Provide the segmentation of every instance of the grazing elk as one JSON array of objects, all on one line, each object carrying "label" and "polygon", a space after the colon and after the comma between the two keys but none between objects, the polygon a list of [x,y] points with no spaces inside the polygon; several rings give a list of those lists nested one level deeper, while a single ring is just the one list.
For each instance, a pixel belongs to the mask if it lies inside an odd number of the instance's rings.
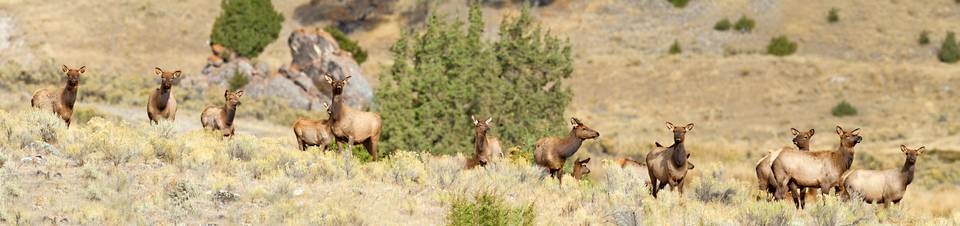
[{"label": "grazing elk", "polygon": [[591,158],[587,158],[583,160],[579,158],[577,158],[574,163],[573,170],[573,176],[577,181],[582,180],[583,177],[590,173],[590,170],[587,165]]},{"label": "grazing elk", "polygon": [[[380,115],[376,113],[357,110],[347,106],[344,102],[342,94],[343,90],[351,76],[347,76],[341,80],[337,80],[326,74],[325,78],[332,87],[332,103],[329,110],[330,114],[329,122],[331,130],[335,137],[337,142],[342,144],[349,145],[351,149],[354,144],[362,144],[372,157],[373,161],[378,161],[378,141],[380,137],[382,123]],[[344,146],[340,146],[341,152]]]},{"label": "grazing elk", "polygon": [[223,107],[210,106],[204,109],[201,115],[201,123],[205,129],[212,129],[221,131],[224,137],[230,137],[234,135],[235,129],[233,122],[236,114],[237,107],[241,104],[240,99],[243,95],[244,91],[239,91],[233,92],[226,90],[224,94],[225,100],[226,100]]},{"label": "grazing elk", "polygon": [[689,163],[687,159],[689,155],[684,148],[685,134],[694,128],[694,124],[690,123],[683,127],[675,127],[671,122],[666,122],[666,126],[674,135],[674,144],[666,148],[659,143],[655,143],[657,147],[646,155],[646,163],[650,179],[650,183],[652,194],[656,199],[658,191],[662,189],[669,184],[672,190],[677,187],[682,196],[683,193],[684,180],[687,172],[691,167],[687,165]]},{"label": "grazing elk", "polygon": [[161,79],[161,86],[154,91],[150,96],[148,100],[147,113],[150,120],[155,123],[161,120],[165,120],[174,121],[177,113],[177,102],[171,91],[175,79],[179,78],[181,75],[181,71],[177,70],[173,72],[166,72],[156,66],[155,72]]},{"label": "grazing elk", "polygon": [[[757,177],[759,185],[759,189],[767,192],[769,199],[771,199],[776,191],[777,183],[771,167],[774,160],[778,157],[781,152],[788,150],[795,150],[789,147],[782,147],[784,148],[772,150],[766,155],[758,161],[755,167]],[[794,128],[791,128],[791,132],[795,136],[792,141],[799,151],[810,152],[810,142],[815,132],[814,128],[804,132],[802,132]],[[802,188],[800,192],[801,196],[800,199],[804,199],[806,193]]]},{"label": "grazing elk", "polygon": [[898,204],[904,196],[907,186],[913,181],[914,177],[916,160],[923,152],[926,147],[921,147],[917,149],[908,149],[905,145],[901,145],[900,149],[906,155],[906,159],[901,169],[877,170],[852,170],[848,172],[843,176],[841,189],[844,198],[849,199],[851,193],[856,193],[860,195],[865,202],[881,204],[885,207],[891,203]]},{"label": "grazing elk", "polygon": [[834,188],[839,192],[841,176],[850,168],[855,154],[854,147],[862,141],[859,128],[849,131],[845,131],[838,125],[836,131],[840,138],[840,146],[835,150],[827,151],[804,152],[797,150],[782,151],[772,165],[772,169],[778,186],[775,195],[776,200],[782,200],[788,188],[791,193],[795,204],[798,209],[802,209],[805,205],[805,201],[799,198],[797,188],[819,188],[824,196],[829,194],[829,189]]},{"label": "grazing elk", "polygon": [[31,106],[46,111],[52,112],[58,115],[66,124],[69,127],[72,121],[72,114],[77,97],[78,87],[80,81],[80,77],[85,71],[85,66],[82,66],[78,69],[69,69],[66,65],[62,65],[62,70],[66,75],[66,84],[63,89],[42,88],[34,92],[31,101]]},{"label": "grazing elk", "polygon": [[570,157],[576,153],[584,140],[597,138],[600,134],[586,125],[576,118],[571,118],[571,122],[573,127],[566,138],[554,137],[541,138],[535,144],[534,156],[536,164],[546,168],[552,176],[557,178],[561,185],[562,183],[563,169],[566,159]]},{"label": "grazing elk", "polygon": [[[329,127],[328,119],[319,120],[299,119],[293,124],[293,129],[301,151],[305,151],[308,146],[315,146],[320,147],[321,151],[325,151],[327,145],[335,139],[332,132]],[[323,102],[323,108],[329,113],[329,105]]]},{"label": "grazing elk", "polygon": [[479,121],[473,116],[470,117],[475,127],[474,135],[475,151],[474,155],[471,159],[467,159],[466,168],[470,169],[479,166],[484,167],[491,161],[493,157],[501,158],[504,157],[499,140],[494,137],[488,137],[487,133],[490,127],[491,117],[484,121]]}]

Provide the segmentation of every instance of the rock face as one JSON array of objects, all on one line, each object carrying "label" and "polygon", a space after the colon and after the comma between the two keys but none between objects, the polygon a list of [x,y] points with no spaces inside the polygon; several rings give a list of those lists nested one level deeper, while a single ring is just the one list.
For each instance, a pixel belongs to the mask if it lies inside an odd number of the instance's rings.
[{"label": "rock face", "polygon": [[249,83],[243,88],[249,96],[257,98],[262,97],[270,97],[287,101],[289,107],[307,110],[322,111],[321,103],[329,103],[331,99],[331,88],[324,77],[327,73],[338,79],[349,75],[351,78],[344,92],[345,99],[350,106],[361,109],[366,109],[371,105],[373,95],[372,90],[362,73],[359,66],[348,52],[340,50],[336,42],[331,35],[319,29],[308,30],[300,29],[292,33],[288,39],[293,61],[289,66],[281,66],[277,72],[271,72],[268,65],[264,63],[253,64],[250,60],[240,57],[229,57],[221,56],[224,51],[222,46],[211,45],[212,54],[202,72],[203,76],[187,76],[180,84],[191,92],[189,99],[194,95],[201,96],[203,92],[214,86],[227,87],[231,77],[238,74],[247,77]]}]

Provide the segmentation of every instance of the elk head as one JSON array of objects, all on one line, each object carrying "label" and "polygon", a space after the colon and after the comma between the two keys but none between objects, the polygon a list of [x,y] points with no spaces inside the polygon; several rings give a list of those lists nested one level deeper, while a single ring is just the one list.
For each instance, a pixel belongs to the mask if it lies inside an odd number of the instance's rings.
[{"label": "elk head", "polygon": [[225,96],[226,104],[231,107],[235,108],[241,104],[240,99],[244,94],[244,91],[242,90],[234,92],[232,92],[228,90],[226,90],[224,94]]},{"label": "elk head", "polygon": [[474,116],[471,116],[471,118],[475,127],[475,133],[479,135],[485,135],[489,129],[490,125],[488,124],[492,121],[492,117],[490,117],[486,120],[485,121],[481,121],[477,120]]},{"label": "elk head", "polygon": [[76,86],[79,84],[80,80],[80,75],[84,73],[85,71],[85,66],[82,66],[78,69],[71,69],[67,66],[66,65],[62,65],[62,70],[66,75],[67,82],[69,86]]},{"label": "elk head", "polygon": [[795,136],[792,141],[798,148],[803,149],[809,149],[809,145],[813,135],[815,134],[815,130],[814,129],[810,129],[810,130],[806,132],[802,132],[794,128],[791,128],[791,133]]},{"label": "elk head", "polygon": [[327,81],[332,87],[332,95],[336,96],[342,94],[344,88],[347,84],[348,83],[348,79],[352,77],[353,76],[347,76],[340,80],[337,80],[333,78],[330,74],[325,74],[325,78]]},{"label": "elk head", "polygon": [[181,71],[177,70],[173,72],[166,72],[161,69],[162,68],[156,67],[155,70],[156,75],[160,76],[161,80],[161,88],[166,89],[168,89],[172,87],[175,79],[178,79],[181,75]]},{"label": "elk head", "polygon": [[862,142],[862,138],[859,134],[861,129],[857,128],[851,131],[845,131],[838,125],[836,129],[838,135],[840,136],[841,142],[841,147],[851,148],[858,144],[858,143]]},{"label": "elk head", "polygon": [[693,123],[690,123],[683,127],[678,127],[669,122],[666,122],[666,126],[669,130],[673,132],[674,136],[674,142],[677,143],[681,143],[684,141],[686,133],[693,129],[694,125]]},{"label": "elk head", "polygon": [[582,160],[579,158],[577,158],[574,163],[573,173],[576,178],[579,179],[586,175],[590,173],[590,169],[588,167],[588,163],[590,160],[590,158],[585,158],[587,159]]},{"label": "elk head", "polygon": [[591,139],[596,138],[600,136],[599,132],[590,128],[586,125],[582,123],[579,119],[575,118],[571,118],[571,122],[574,127],[572,129],[574,134],[577,138],[585,140],[586,139]]},{"label": "elk head", "polygon": [[915,163],[919,155],[920,155],[924,152],[925,148],[924,146],[919,147],[921,148],[914,149],[910,149],[905,146],[906,145],[901,145],[900,150],[907,156],[906,159],[907,163],[911,164]]}]

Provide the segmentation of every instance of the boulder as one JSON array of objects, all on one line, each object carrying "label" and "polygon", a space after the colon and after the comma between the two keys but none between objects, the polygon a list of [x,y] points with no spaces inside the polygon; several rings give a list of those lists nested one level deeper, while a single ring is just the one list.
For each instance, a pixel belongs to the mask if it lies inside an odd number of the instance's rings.
[{"label": "boulder", "polygon": [[314,85],[320,93],[328,97],[332,94],[331,89],[324,76],[328,74],[337,79],[341,79],[347,76],[351,76],[347,86],[344,90],[344,96],[347,104],[353,107],[364,109],[368,108],[372,103],[373,91],[358,65],[353,59],[349,52],[341,50],[331,35],[318,28],[310,30],[302,29],[293,32],[288,39],[288,46],[290,47],[293,60],[290,67],[302,73],[313,81]]}]

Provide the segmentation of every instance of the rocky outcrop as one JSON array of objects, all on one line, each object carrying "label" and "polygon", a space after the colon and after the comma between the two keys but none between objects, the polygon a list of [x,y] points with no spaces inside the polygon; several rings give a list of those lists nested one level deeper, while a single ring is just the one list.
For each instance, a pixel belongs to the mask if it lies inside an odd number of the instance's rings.
[{"label": "rocky outcrop", "polygon": [[[324,77],[327,73],[337,79],[341,79],[347,76],[352,76],[343,94],[348,105],[362,109],[368,108],[372,103],[373,91],[358,65],[353,59],[349,52],[341,50],[332,36],[320,29],[301,29],[293,32],[288,39],[288,43],[293,60],[288,68],[289,73],[301,73],[312,81],[320,94],[331,96],[330,86],[326,82]],[[287,77],[298,77],[302,75],[293,75]]]}]

